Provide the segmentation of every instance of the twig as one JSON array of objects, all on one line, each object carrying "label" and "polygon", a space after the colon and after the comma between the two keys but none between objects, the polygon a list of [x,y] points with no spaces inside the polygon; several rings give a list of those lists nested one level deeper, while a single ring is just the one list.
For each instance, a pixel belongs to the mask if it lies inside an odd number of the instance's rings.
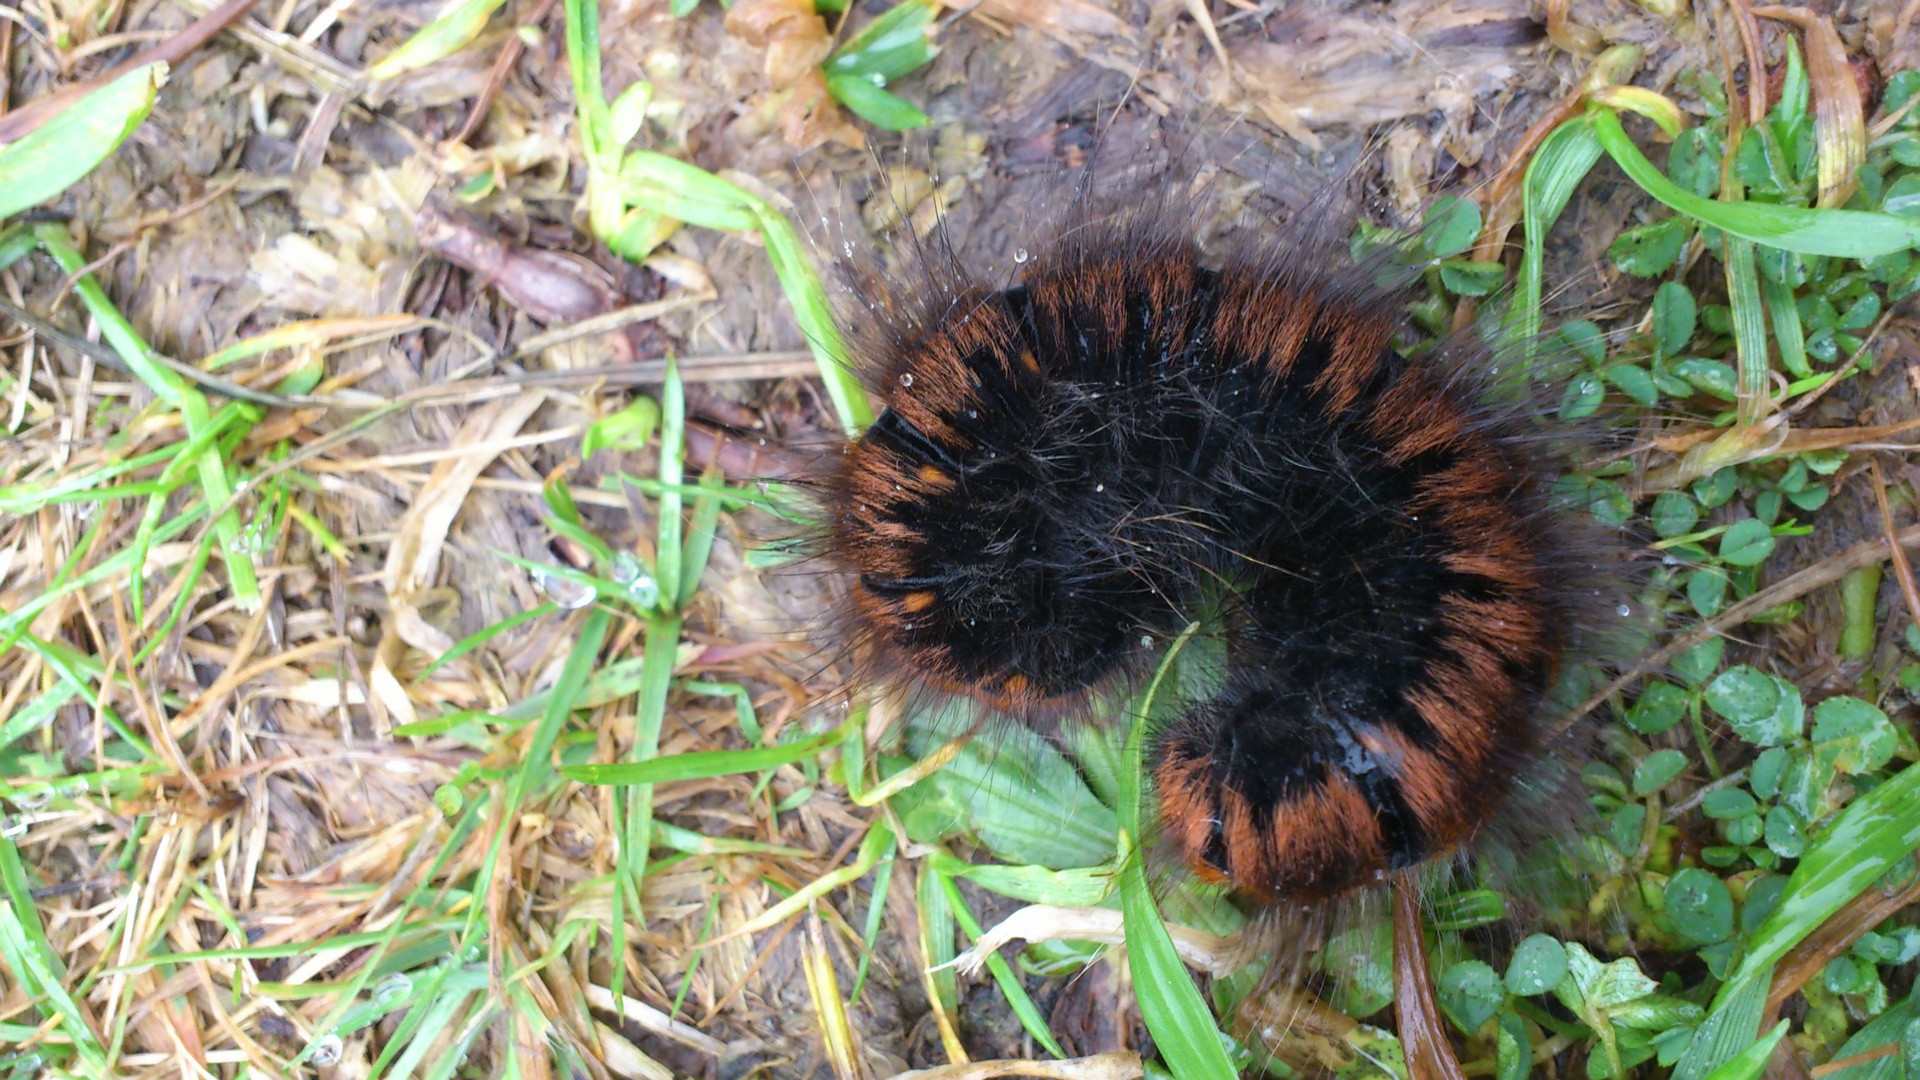
[{"label": "twig", "polygon": [[1393,874],[1391,888],[1394,917],[1394,973],[1396,1018],[1410,1080],[1465,1080],[1436,1002],[1419,906],[1418,885],[1413,871],[1403,870]]},{"label": "twig", "polygon": [[0,118],[0,143],[12,142],[35,130],[87,94],[129,72],[157,62],[174,63],[246,14],[257,0],[227,0],[225,2],[168,40],[142,51],[105,74],[70,85]]},{"label": "twig", "polygon": [[[1857,569],[1888,560],[1892,546],[1886,538],[1854,546],[1761,590],[1710,619],[1705,620],[1647,656],[1572,710],[1553,731],[1551,738],[1561,738],[1589,712],[1642,677],[1665,666],[1672,658],[1725,630],[1741,624],[1755,616],[1840,579]],[[1920,524],[1901,529],[1896,538],[1901,548],[1920,546]]]},{"label": "twig", "polygon": [[1889,543],[1892,564],[1911,618],[1920,623],[1920,587],[1916,587],[1911,565],[1904,551],[1894,540],[1897,533],[1882,472],[1877,459],[1870,459],[1870,470],[1877,503],[1883,522],[1883,529]]},{"label": "twig", "polygon": [[[525,46],[518,33],[509,35],[496,59],[482,92],[477,95],[462,125],[452,137],[451,143],[464,143],[475,134],[511,72],[513,66],[524,52]],[[555,0],[540,0],[539,5],[522,25],[537,27],[545,21],[555,5]]]},{"label": "twig", "polygon": [[[118,353],[107,347],[74,335],[0,297],[0,313],[65,347],[91,357],[96,361],[121,371],[131,371]],[[204,387],[230,397],[270,406],[287,406],[304,403],[288,397],[252,389],[209,374],[190,365],[150,350],[149,355],[155,362]]]}]

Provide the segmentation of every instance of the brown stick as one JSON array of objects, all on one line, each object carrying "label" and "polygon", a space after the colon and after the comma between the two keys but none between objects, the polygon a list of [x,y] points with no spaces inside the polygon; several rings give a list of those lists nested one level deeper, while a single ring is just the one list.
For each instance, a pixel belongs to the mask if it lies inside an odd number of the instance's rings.
[{"label": "brown stick", "polygon": [[1418,885],[1409,869],[1393,874],[1395,1008],[1400,1039],[1406,1056],[1409,1080],[1466,1080],[1446,1031],[1446,1022],[1436,1005],[1418,901]]},{"label": "brown stick", "polygon": [[[465,120],[450,141],[463,144],[475,134],[511,72],[512,68],[524,51],[524,44],[517,33],[508,37],[497,56],[486,83],[481,92],[474,100]],[[544,22],[554,7],[556,0],[541,0],[534,12],[522,25],[536,27]]]},{"label": "brown stick", "polygon": [[[1842,578],[1854,570],[1888,560],[1892,548],[1887,539],[1860,544],[1787,577],[1679,635],[1663,647],[1650,654],[1571,711],[1553,732],[1553,739],[1565,734],[1587,713],[1646,674],[1658,670],[1676,656],[1723,631],[1739,625],[1757,615]],[[1896,535],[1901,548],[1920,546],[1920,524],[1902,530]]]},{"label": "brown stick", "polygon": [[103,75],[80,81],[39,99],[0,118],[0,143],[8,143],[25,136],[56,116],[85,95],[129,72],[156,62],[174,63],[247,13],[257,0],[228,0],[174,36],[143,51]]},{"label": "brown stick", "polygon": [[1884,533],[1889,543],[1891,557],[1896,577],[1907,605],[1910,618],[1920,622],[1920,587],[1916,583],[1910,563],[1903,549],[1894,541],[1899,532],[1895,525],[1883,476],[1877,458],[1870,459],[1870,467],[1878,508],[1882,517]]},{"label": "brown stick", "polygon": [[1920,875],[1905,888],[1888,895],[1877,887],[1869,888],[1833,914],[1781,959],[1769,987],[1761,1030],[1769,1028],[1777,1019],[1780,1006],[1807,981],[1822,971],[1831,960],[1847,951],[1865,933],[1907,905],[1920,900]]}]

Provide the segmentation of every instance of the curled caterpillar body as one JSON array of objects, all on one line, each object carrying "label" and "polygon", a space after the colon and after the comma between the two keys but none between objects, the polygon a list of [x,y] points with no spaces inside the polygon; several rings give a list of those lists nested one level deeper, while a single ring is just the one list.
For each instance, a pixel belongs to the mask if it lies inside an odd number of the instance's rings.
[{"label": "curled caterpillar body", "polygon": [[1258,900],[1330,898],[1461,847],[1497,810],[1537,743],[1539,703],[1566,647],[1571,603],[1558,571],[1572,561],[1548,513],[1540,471],[1515,423],[1491,406],[1460,355],[1408,359],[1393,348],[1398,302],[1360,271],[1328,272],[1260,257],[1211,266],[1185,241],[1141,238],[1092,228],[1035,260],[1014,288],[974,288],[889,343],[871,372],[885,411],[847,450],[829,497],[829,552],[852,576],[851,618],[900,677],[1018,715],[1070,715],[1136,681],[1201,609],[1217,610],[1225,638],[1224,684],[1156,734],[1153,771],[1165,840],[1197,874]]}]

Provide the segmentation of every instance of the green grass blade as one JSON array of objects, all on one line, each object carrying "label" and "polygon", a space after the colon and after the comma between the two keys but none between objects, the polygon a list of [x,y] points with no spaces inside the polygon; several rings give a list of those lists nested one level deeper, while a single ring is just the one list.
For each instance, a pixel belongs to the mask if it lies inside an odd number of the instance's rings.
[{"label": "green grass blade", "polygon": [[[1030,1036],[1055,1058],[1066,1058],[1066,1054],[1048,1028],[1045,1020],[1002,956],[995,952],[986,957],[987,967],[1006,998],[1012,1010]],[[935,871],[928,871],[934,874],[945,895],[953,915],[970,940],[978,940],[984,932],[965,903],[952,879]],[[1221,1077],[1230,1077],[1233,1073],[1228,1072]]]},{"label": "green grass blade", "polygon": [[1178,1080],[1223,1080],[1238,1075],[1207,1005],[1177,953],[1151,895],[1142,861],[1133,846],[1140,833],[1142,787],[1147,721],[1162,682],[1173,661],[1199,627],[1192,623],[1170,646],[1140,703],[1128,738],[1122,767],[1121,848],[1127,855],[1119,878],[1126,943],[1140,1013],[1163,1059]]},{"label": "green grass blade", "polygon": [[1916,763],[1853,802],[1806,851],[1790,877],[1776,909],[1749,938],[1746,956],[1716,994],[1709,1014],[1674,1067],[1673,1080],[1702,1080],[1754,1042],[1773,968],[1785,953],[1920,846],[1920,765]]},{"label": "green grass blade", "polygon": [[[551,751],[572,710],[603,645],[611,620],[611,613],[604,608],[596,607],[589,612],[570,652],[530,743],[518,774],[515,793],[522,797],[529,795],[552,773]],[[517,812],[517,799],[512,809]]]},{"label": "green grass blade", "polygon": [[1747,957],[1715,998],[1716,1007],[1738,990],[1739,984],[1775,962],[1834,913],[1874,883],[1920,845],[1920,764],[1912,765],[1849,805],[1801,857],[1774,911],[1750,938]]},{"label": "green grass blade", "polygon": [[1623,128],[1615,112],[1596,105],[1587,116],[1603,147],[1630,179],[1650,195],[1675,210],[1728,233],[1765,245],[1802,253],[1858,259],[1874,258],[1920,244],[1920,222],[1882,213],[1840,210],[1819,210],[1755,202],[1722,202],[1697,196],[1675,185],[1639,151]]},{"label": "green grass blade", "polygon": [[804,760],[841,741],[847,733],[837,728],[795,744],[743,750],[695,752],[645,760],[606,764],[587,764],[564,767],[560,772],[568,778],[582,783],[611,786],[631,786],[754,772]]},{"label": "green grass blade", "polygon": [[1560,125],[1542,141],[1526,171],[1523,186],[1523,215],[1524,237],[1523,255],[1509,318],[1518,341],[1524,345],[1535,341],[1540,334],[1545,240],[1579,184],[1603,151],[1590,123],[1580,117]]},{"label": "green grass blade", "polygon": [[35,131],[0,149],[0,220],[54,198],[90,172],[140,126],[152,108],[158,90],[167,80],[168,66],[162,62],[134,70],[83,97]]},{"label": "green grass blade", "polygon": [[472,651],[499,634],[530,621],[558,612],[560,608],[557,604],[547,603],[511,616],[462,639],[440,657],[423,669],[415,679],[416,683],[442,666]]},{"label": "green grass blade", "polygon": [[1764,1071],[1776,1045],[1784,1036],[1789,1026],[1789,1021],[1782,1019],[1770,1033],[1745,1048],[1717,1068],[1708,1076],[1706,1080],[1756,1080]]},{"label": "green grass blade", "polygon": [[1769,409],[1771,388],[1768,344],[1753,242],[1730,234],[1725,239],[1725,269],[1738,362],[1736,376],[1739,422],[1743,427],[1757,423]]},{"label": "green grass blade", "polygon": [[1791,287],[1762,275],[1760,285],[1767,309],[1771,316],[1774,340],[1778,346],[1782,365],[1796,379],[1806,378],[1813,374],[1805,349],[1805,333]]}]

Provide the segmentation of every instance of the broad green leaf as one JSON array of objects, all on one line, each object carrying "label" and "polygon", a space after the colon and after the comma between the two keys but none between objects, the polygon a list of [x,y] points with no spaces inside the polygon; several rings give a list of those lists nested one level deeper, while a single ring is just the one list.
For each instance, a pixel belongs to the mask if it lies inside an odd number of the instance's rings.
[{"label": "broad green leaf", "polygon": [[641,395],[621,411],[600,418],[589,425],[582,442],[581,457],[588,460],[600,449],[606,448],[624,451],[643,449],[661,420],[661,408],[653,398]]},{"label": "broad green leaf", "polygon": [[1650,754],[1636,766],[1632,783],[1635,795],[1644,796],[1660,789],[1677,777],[1686,767],[1688,760],[1684,753],[1674,750],[1661,750]]},{"label": "broad green leaf", "polygon": [[1720,537],[1719,554],[1724,561],[1736,566],[1754,566],[1766,560],[1773,552],[1776,542],[1771,529],[1763,522],[1753,518],[1747,518],[1736,522]]},{"label": "broad green leaf", "polygon": [[1875,771],[1885,765],[1899,746],[1899,735],[1883,711],[1867,702],[1848,696],[1836,696],[1822,701],[1815,709],[1811,737],[1817,754],[1839,771],[1852,775]]},{"label": "broad green leaf", "polygon": [[158,89],[167,81],[168,66],[162,62],[131,71],[78,100],[35,131],[0,149],[0,220],[57,197],[106,158],[142,123],[153,106]]},{"label": "broad green leaf", "polygon": [[1770,747],[1801,734],[1804,722],[1804,705],[1796,686],[1746,665],[1740,665],[1723,671],[1706,688],[1706,702],[1725,719],[1743,740],[1757,746]]},{"label": "broad green leaf", "polygon": [[1646,684],[1625,717],[1626,724],[1642,734],[1658,734],[1671,728],[1686,712],[1688,698],[1686,692],[1666,682],[1653,681]]},{"label": "broad green leaf", "polygon": [[1534,934],[1523,940],[1515,950],[1504,979],[1507,989],[1515,995],[1532,996],[1552,990],[1565,978],[1568,968],[1566,949],[1557,939],[1545,934]]},{"label": "broad green leaf", "polygon": [[1639,277],[1652,277],[1663,273],[1672,267],[1685,244],[1689,230],[1687,219],[1680,217],[1673,218],[1623,231],[1609,247],[1609,255],[1622,272]]},{"label": "broad green leaf", "polygon": [[1505,999],[1504,989],[1499,975],[1486,963],[1476,960],[1468,960],[1453,964],[1442,974],[1437,987],[1438,1002],[1456,1026],[1465,1034],[1473,1034],[1499,1011]]},{"label": "broad green leaf", "polygon": [[879,82],[868,81],[869,86],[882,87],[887,82],[901,77],[931,61],[940,51],[932,42],[933,21],[942,9],[937,0],[902,0],[837,47],[822,66],[831,86],[835,77],[880,78]]},{"label": "broad green leaf", "polygon": [[826,80],[829,93],[843,105],[870,123],[885,130],[900,131],[928,125],[932,121],[925,113],[910,102],[877,85],[866,76],[852,75],[829,75]]},{"label": "broad green leaf", "polygon": [[1679,870],[1669,881],[1664,891],[1666,916],[1681,936],[1697,944],[1712,944],[1726,939],[1733,929],[1733,902],[1727,886],[1718,878],[1706,871],[1694,868]]},{"label": "broad green leaf", "polygon": [[1693,296],[1684,285],[1676,282],[1665,282],[1656,291],[1652,312],[1655,337],[1663,356],[1671,356],[1679,354],[1691,339],[1696,328],[1697,310]]}]

